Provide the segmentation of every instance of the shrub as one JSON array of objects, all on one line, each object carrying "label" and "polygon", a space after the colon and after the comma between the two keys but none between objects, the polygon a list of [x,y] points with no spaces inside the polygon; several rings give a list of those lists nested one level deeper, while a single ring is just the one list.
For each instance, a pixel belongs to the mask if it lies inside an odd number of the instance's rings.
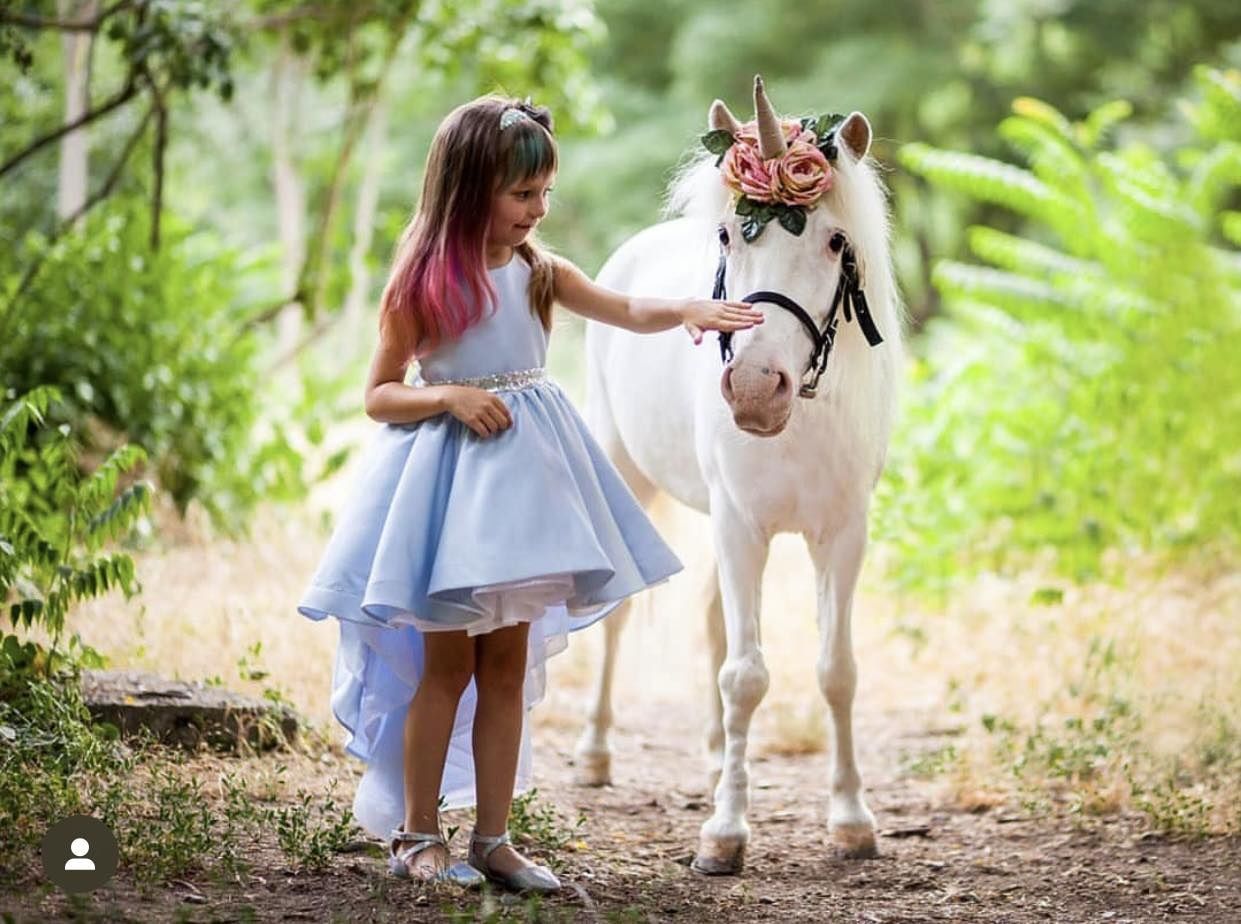
[{"label": "shrub", "polygon": [[1025,237],[977,226],[968,232],[972,250],[988,267],[942,260],[933,276],[949,307],[923,339],[900,435],[881,492],[877,532],[891,544],[893,574],[900,584],[941,589],[959,575],[1024,564],[1043,555],[1060,571],[1083,580],[1100,574],[1107,549],[1163,552],[1241,540],[1241,368],[1234,356],[1241,327],[1241,262],[1226,242],[1241,243],[1241,213],[1226,210],[1229,195],[1241,181],[1241,78],[1201,67],[1196,73],[1203,100],[1189,110],[1199,143],[1181,148],[1171,165],[1140,142],[1112,149],[1106,142],[1114,125],[1128,116],[1128,104],[1111,102],[1074,124],[1045,103],[1019,98],[999,132],[1029,162],[1027,168],[911,143],[901,154],[905,166],[938,185],[1011,210],[1029,221]]}]

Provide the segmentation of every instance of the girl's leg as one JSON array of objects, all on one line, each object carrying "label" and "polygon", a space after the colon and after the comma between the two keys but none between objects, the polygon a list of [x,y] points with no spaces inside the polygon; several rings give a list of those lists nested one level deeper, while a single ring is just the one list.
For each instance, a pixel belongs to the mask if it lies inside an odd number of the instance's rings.
[{"label": "girl's leg", "polygon": [[[475,640],[461,632],[430,632],[424,634],[424,666],[422,678],[407,713],[404,730],[405,831],[439,833],[438,804],[444,765],[459,700],[475,670]],[[419,852],[409,864],[414,876],[430,876],[447,865],[448,857],[444,848],[433,846]]]},{"label": "girl's leg", "polygon": [[[477,811],[475,829],[479,835],[496,836],[505,831],[512,799],[524,717],[523,687],[526,673],[529,624],[524,623],[477,636],[475,674],[478,697],[473,732],[473,748],[476,776]],[[490,867],[500,873],[510,873],[530,863],[509,846],[497,848],[488,858]]]}]

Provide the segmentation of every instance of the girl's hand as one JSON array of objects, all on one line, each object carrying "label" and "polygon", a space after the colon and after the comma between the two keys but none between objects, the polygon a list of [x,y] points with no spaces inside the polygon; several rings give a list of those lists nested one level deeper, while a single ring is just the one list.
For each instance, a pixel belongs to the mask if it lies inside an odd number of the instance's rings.
[{"label": "girl's hand", "polygon": [[690,299],[681,311],[682,323],[696,344],[700,344],[705,330],[713,330],[730,332],[747,329],[763,322],[765,315],[746,302],[705,299]]},{"label": "girl's hand", "polygon": [[504,401],[497,395],[483,389],[467,386],[449,385],[445,402],[449,413],[476,433],[480,438],[485,438],[511,426],[512,420],[510,412]]}]

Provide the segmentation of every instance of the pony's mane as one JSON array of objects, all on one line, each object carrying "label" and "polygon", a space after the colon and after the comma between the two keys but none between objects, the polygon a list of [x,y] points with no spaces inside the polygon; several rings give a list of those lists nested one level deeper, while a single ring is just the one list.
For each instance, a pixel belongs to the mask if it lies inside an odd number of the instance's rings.
[{"label": "pony's mane", "polygon": [[707,151],[691,156],[685,164],[676,170],[667,188],[662,214],[663,218],[687,217],[700,218],[714,222],[719,221],[727,213],[731,199],[731,194],[720,178],[719,170],[714,165],[714,156]]}]

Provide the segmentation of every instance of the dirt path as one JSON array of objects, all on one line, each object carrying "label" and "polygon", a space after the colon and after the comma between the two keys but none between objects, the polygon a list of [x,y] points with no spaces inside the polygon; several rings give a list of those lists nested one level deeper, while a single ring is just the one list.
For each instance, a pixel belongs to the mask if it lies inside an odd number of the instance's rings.
[{"label": "dirt path", "polygon": [[[937,805],[932,784],[901,774],[895,756],[943,743],[888,715],[860,715],[859,739],[869,740],[868,751],[893,758],[883,767],[866,767],[870,802],[880,820],[882,857],[871,861],[837,860],[824,848],[826,763],[824,755],[760,758],[753,763],[752,839],[746,872],[738,877],[706,879],[687,869],[699,826],[709,813],[692,714],[665,709],[621,717],[614,787],[593,790],[573,785],[570,762],[573,734],[569,728],[541,727],[537,755],[540,793],[571,819],[584,812],[583,848],[563,852],[565,893],[543,904],[544,920],[720,922],[729,921],[812,921],[883,922],[968,921],[1145,922],[1183,917],[1202,922],[1241,922],[1241,842],[1235,839],[1178,842],[1141,836],[1137,819],[1115,818],[1076,826],[1062,819],[1032,819],[1002,807],[974,814]],[[341,855],[325,874],[289,873],[271,844],[254,845],[252,877],[230,886],[197,879],[176,882],[144,896],[124,874],[83,902],[72,903],[30,873],[28,891],[0,899],[17,921],[74,920],[122,921],[393,921],[474,919],[482,909],[500,912],[494,919],[527,920],[527,904],[510,896],[484,899],[431,891],[389,878],[377,858]],[[285,760],[294,783],[325,783],[324,765],[308,757]],[[355,761],[335,768],[349,788]],[[202,758],[204,774],[213,771],[216,759]]]}]

